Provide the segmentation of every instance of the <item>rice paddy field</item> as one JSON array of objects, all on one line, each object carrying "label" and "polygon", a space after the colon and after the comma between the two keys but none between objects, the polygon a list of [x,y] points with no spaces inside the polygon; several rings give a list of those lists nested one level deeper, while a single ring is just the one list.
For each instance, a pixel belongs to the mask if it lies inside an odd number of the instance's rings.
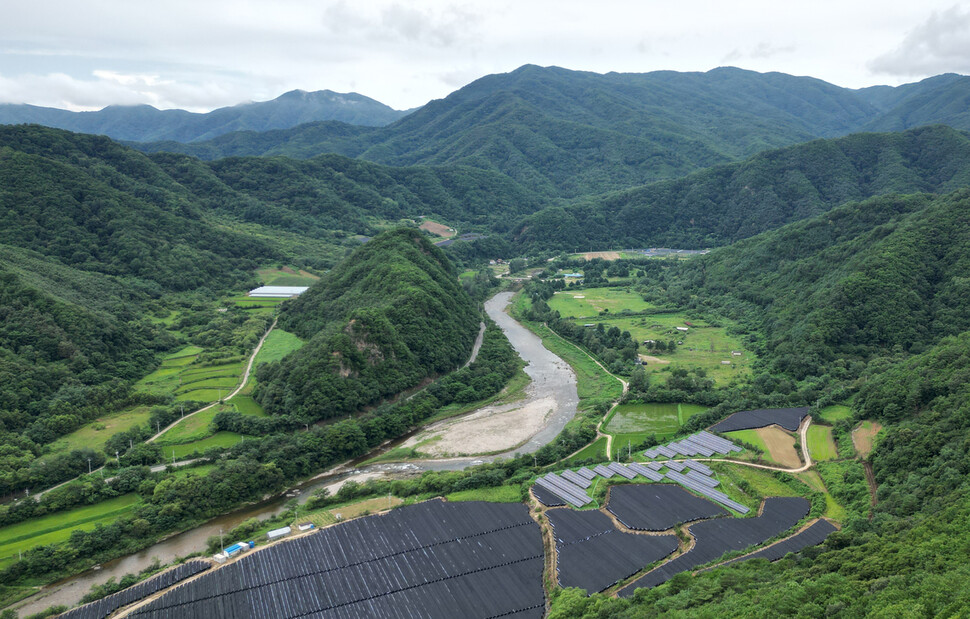
[{"label": "rice paddy field", "polygon": [[121,515],[132,510],[141,501],[137,494],[132,493],[91,505],[38,517],[19,523],[0,528],[0,569],[16,561],[20,553],[36,546],[66,541],[74,530],[92,530],[99,524],[108,524]]},{"label": "rice paddy field", "polygon": [[604,432],[613,435],[616,449],[625,447],[628,441],[635,445],[651,435],[661,438],[675,436],[690,417],[705,411],[705,407],[692,404],[664,403],[631,403],[621,404],[616,407],[603,428]]},{"label": "rice paddy field", "polygon": [[[616,327],[627,332],[642,346],[639,351],[646,370],[652,374],[652,380],[663,380],[663,370],[670,368],[701,368],[719,384],[726,384],[747,370],[756,357],[744,348],[739,338],[728,333],[728,324],[714,325],[681,312],[628,315],[632,313],[657,309],[642,299],[639,294],[627,288],[591,288],[572,291],[560,291],[547,303],[565,318],[572,318],[578,324],[603,324],[604,328]],[[643,343],[648,340],[679,342],[674,353],[650,351]]]}]

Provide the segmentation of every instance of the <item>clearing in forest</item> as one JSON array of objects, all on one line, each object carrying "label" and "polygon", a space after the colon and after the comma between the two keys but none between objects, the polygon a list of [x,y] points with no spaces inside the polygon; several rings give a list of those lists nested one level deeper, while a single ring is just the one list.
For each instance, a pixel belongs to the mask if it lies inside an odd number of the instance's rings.
[{"label": "clearing in forest", "polygon": [[444,238],[450,238],[456,234],[455,230],[443,224],[430,220],[425,219],[419,226],[420,230],[425,230],[431,233]]},{"label": "clearing in forest", "polygon": [[871,420],[865,420],[853,431],[852,435],[853,443],[860,456],[864,459],[871,453],[876,435],[883,428],[879,422]]}]

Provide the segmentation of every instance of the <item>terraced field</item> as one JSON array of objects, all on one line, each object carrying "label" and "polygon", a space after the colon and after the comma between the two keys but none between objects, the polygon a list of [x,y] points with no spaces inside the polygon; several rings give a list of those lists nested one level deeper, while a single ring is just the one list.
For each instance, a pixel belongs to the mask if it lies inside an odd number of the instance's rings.
[{"label": "terraced field", "polygon": [[[745,350],[739,338],[727,333],[728,324],[714,325],[681,312],[668,312],[639,315],[634,314],[657,309],[642,299],[638,293],[626,288],[592,288],[558,292],[547,303],[565,318],[572,318],[578,324],[603,324],[605,328],[615,327],[628,332],[641,346],[640,351],[646,370],[655,372],[653,380],[663,380],[663,369],[682,367],[704,369],[710,377],[720,384],[725,384],[745,371],[755,359],[754,354]],[[650,350],[644,343],[649,340],[678,343],[674,353]]]}]

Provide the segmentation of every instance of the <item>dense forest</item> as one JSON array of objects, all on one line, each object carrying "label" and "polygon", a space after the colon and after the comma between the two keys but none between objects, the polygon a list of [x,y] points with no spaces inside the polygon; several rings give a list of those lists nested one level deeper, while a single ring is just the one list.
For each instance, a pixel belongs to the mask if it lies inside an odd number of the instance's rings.
[{"label": "dense forest", "polygon": [[235,132],[206,142],[183,144],[174,141],[134,145],[148,152],[180,152],[208,159],[244,155],[282,155],[304,159],[325,153],[336,153],[393,166],[461,164],[495,170],[542,194],[569,198],[627,188],[666,178],[673,178],[716,164],[743,159],[764,150],[861,131],[898,131],[941,122],[959,129],[970,129],[964,103],[968,77],[944,75],[895,88],[845,89],[811,78],[722,67],[703,73],[668,71],[600,74],[526,65],[509,73],[486,76],[388,126],[364,131],[335,123],[317,123],[265,133]]},{"label": "dense forest", "polygon": [[415,230],[400,229],[377,236],[336,266],[308,291],[282,309],[279,326],[307,340],[307,344],[278,363],[261,366],[257,374],[258,386],[254,395],[269,413],[290,415],[307,422],[342,416],[418,385],[423,379],[455,369],[469,357],[481,317],[477,305],[459,284],[456,270],[441,251]]},{"label": "dense forest", "polygon": [[889,193],[946,192],[970,184],[970,138],[964,133],[945,126],[932,126],[894,134],[859,134],[837,139],[818,140],[788,148],[763,152],[745,161],[712,168],[675,180],[655,183],[626,191],[592,197],[570,204],[555,204],[523,219],[513,233],[514,244],[519,251],[562,250],[580,251],[660,246],[694,248],[721,246],[800,219],[815,216],[846,202]]}]

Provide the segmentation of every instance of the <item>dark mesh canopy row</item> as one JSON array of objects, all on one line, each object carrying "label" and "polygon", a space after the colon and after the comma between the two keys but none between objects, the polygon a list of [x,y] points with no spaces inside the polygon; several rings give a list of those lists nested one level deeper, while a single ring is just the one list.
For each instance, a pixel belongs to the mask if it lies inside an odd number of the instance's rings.
[{"label": "dark mesh canopy row", "polygon": [[211,564],[206,561],[193,560],[175,567],[109,596],[82,606],[59,615],[63,619],[102,619],[108,616],[116,610],[145,598],[210,568]]},{"label": "dark mesh canopy row", "polygon": [[800,551],[807,547],[819,545],[833,532],[837,530],[835,526],[826,520],[820,519],[805,530],[785,540],[747,556],[728,561],[726,564],[761,558],[771,561],[777,561],[789,553]]},{"label": "dark mesh canopy row", "polygon": [[530,517],[526,505],[476,502],[450,503],[430,501],[383,514],[357,519],[260,550],[173,590],[131,615],[138,618],[221,619],[324,617],[489,617],[511,615],[540,618],[545,610],[541,578],[544,557],[539,527]]},{"label": "dark mesh canopy row", "polygon": [[794,408],[762,409],[737,412],[711,427],[709,430],[722,433],[740,430],[761,428],[776,424],[789,431],[793,432],[797,430],[803,418],[808,415],[808,407]]},{"label": "dark mesh canopy row", "polygon": [[611,488],[607,508],[625,527],[637,530],[660,531],[669,529],[681,523],[721,516],[729,515],[726,510],[712,502],[695,496],[677,486],[666,484],[651,484],[647,485],[624,485]]},{"label": "dark mesh canopy row", "polygon": [[695,544],[691,550],[651,571],[618,592],[621,597],[631,597],[637,588],[658,586],[681,572],[688,571],[717,559],[727,552],[741,550],[766,541],[791,528],[809,512],[810,502],[802,497],[774,497],[765,499],[762,515],[754,518],[719,518],[690,525],[689,530],[695,539]]},{"label": "dark mesh canopy row", "polygon": [[631,576],[650,564],[660,560],[674,552],[678,545],[678,539],[672,535],[659,536],[630,534],[617,530],[608,516],[599,511],[576,511],[567,508],[546,511],[546,515],[552,525],[557,549],[557,574],[560,587],[580,587],[591,593],[604,590],[619,581]]}]

